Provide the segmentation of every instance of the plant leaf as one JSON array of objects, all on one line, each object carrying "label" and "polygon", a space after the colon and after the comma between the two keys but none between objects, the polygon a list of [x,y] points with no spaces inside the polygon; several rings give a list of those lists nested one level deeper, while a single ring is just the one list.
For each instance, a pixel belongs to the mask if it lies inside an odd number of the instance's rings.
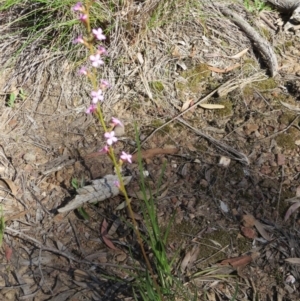
[{"label": "plant leaf", "polygon": [[224,105],[216,104],[206,104],[202,103],[204,104],[200,104],[198,105],[205,109],[224,109],[225,107]]}]

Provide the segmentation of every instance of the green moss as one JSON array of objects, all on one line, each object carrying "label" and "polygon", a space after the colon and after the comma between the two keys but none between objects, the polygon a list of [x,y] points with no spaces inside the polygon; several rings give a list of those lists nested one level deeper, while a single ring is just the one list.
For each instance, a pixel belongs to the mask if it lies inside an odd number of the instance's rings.
[{"label": "green moss", "polygon": [[213,264],[226,258],[226,255],[222,252],[216,252],[216,246],[219,245],[218,249],[225,247],[231,244],[233,241],[237,243],[237,247],[241,247],[237,252],[242,253],[250,249],[251,249],[251,242],[247,243],[247,241],[241,238],[241,241],[237,241],[236,236],[237,238],[238,232],[236,231],[229,231],[225,229],[220,229],[208,234],[204,235],[203,239],[200,240],[201,246],[201,251],[198,258],[209,258],[209,260],[205,260],[203,268],[207,267],[209,264]]},{"label": "green moss", "polygon": [[[166,123],[160,119],[153,119],[151,122],[151,126],[152,126],[156,129],[160,127]],[[160,131],[159,131],[161,135],[161,136],[165,136],[165,135],[170,133],[172,129],[173,128],[169,125],[164,126]]]},{"label": "green moss", "polygon": [[281,116],[279,118],[279,122],[280,124],[289,125],[295,118],[296,116],[297,115],[292,112],[286,111],[288,112],[283,112]]},{"label": "green moss", "polygon": [[256,70],[258,66],[258,64],[255,60],[251,59],[246,59],[243,64],[243,72],[246,76],[252,74],[253,74],[253,70]]},{"label": "green moss", "polygon": [[287,49],[293,46],[293,41],[292,40],[288,40],[290,41],[287,41],[284,43],[284,47]]},{"label": "green moss", "polygon": [[181,98],[184,98],[184,94],[187,92],[198,93],[202,91],[203,87],[202,83],[206,82],[211,76],[211,72],[206,64],[199,64],[193,68],[182,72],[181,75],[185,80],[184,82],[179,82],[175,83],[175,85],[180,94]]},{"label": "green moss", "polygon": [[260,29],[262,36],[263,36],[269,41],[271,41],[271,35],[269,30],[265,27],[261,27]]},{"label": "green moss", "polygon": [[163,90],[164,92],[164,84],[163,86],[162,82],[158,81],[154,81],[149,83],[151,89],[156,92],[161,93]]},{"label": "green moss", "polygon": [[293,150],[296,149],[297,145],[296,147],[295,141],[297,140],[297,136],[299,136],[299,132],[296,128],[292,128],[292,127],[286,132],[282,133],[278,135],[275,139],[278,145],[279,146],[285,149]]},{"label": "green moss", "polygon": [[252,249],[252,244],[250,240],[245,237],[241,236],[240,235],[238,239],[236,239],[237,247],[237,249],[240,254],[242,254],[246,252],[247,252]]},{"label": "green moss", "polygon": [[276,81],[272,78],[268,78],[259,82],[248,84],[243,90],[244,97],[252,97],[255,90],[259,90],[261,92],[271,90],[277,87],[277,85]]},{"label": "green moss", "polygon": [[223,109],[219,109],[214,111],[215,116],[219,118],[222,118],[230,116],[233,114],[232,102],[228,99],[223,99],[225,100],[221,100],[218,104],[224,105],[225,108]]},{"label": "green moss", "polygon": [[[180,224],[173,223],[170,229],[168,238],[168,242],[175,242],[179,244],[181,244],[186,240],[186,236],[189,235],[193,236],[194,235],[199,232],[201,227],[199,224],[195,224],[191,221],[187,220],[183,220]],[[165,233],[166,229],[161,229],[162,233]]]},{"label": "green moss", "polygon": [[263,80],[254,84],[254,88],[255,87],[260,90],[269,90],[273,89],[277,87],[277,84],[275,80],[273,79],[275,78],[269,78],[265,80]]}]

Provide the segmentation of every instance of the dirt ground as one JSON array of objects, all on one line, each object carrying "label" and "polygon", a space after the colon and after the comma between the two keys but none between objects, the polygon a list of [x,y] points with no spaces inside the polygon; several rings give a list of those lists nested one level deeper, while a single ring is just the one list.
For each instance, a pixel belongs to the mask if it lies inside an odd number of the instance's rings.
[{"label": "dirt ground", "polygon": [[[133,154],[136,150],[134,124],[138,126],[148,184],[156,192],[157,210],[160,225],[164,230],[175,212],[175,219],[170,231],[167,248],[170,257],[179,250],[176,275],[183,281],[197,286],[200,300],[300,300],[299,287],[300,271],[299,214],[295,206],[290,215],[285,214],[293,202],[299,202],[300,190],[299,52],[300,46],[299,29],[285,30],[284,25],[289,18],[274,9],[250,12],[238,2],[232,6],[272,47],[278,61],[278,73],[272,78],[265,60],[243,30],[220,12],[216,6],[202,1],[198,6],[186,6],[179,1],[169,7],[167,1],[164,7],[166,23],[152,17],[157,6],[151,11],[141,3],[141,8],[132,20],[132,28],[115,27],[107,44],[108,59],[102,73],[112,84],[103,107],[107,123],[113,115],[125,123],[125,131],[116,146],[117,152],[124,150]],[[76,210],[59,215],[57,210],[75,198],[74,179],[85,185],[114,172],[110,159],[98,152],[104,145],[102,129],[93,116],[84,113],[89,103],[90,84],[77,75],[78,65],[63,53],[54,53],[46,48],[25,49],[12,65],[3,64],[7,57],[17,47],[13,37],[2,42],[2,70],[0,82],[1,128],[0,168],[2,204],[6,225],[0,256],[0,300],[132,300],[130,274],[126,269],[136,266],[128,250],[134,251],[138,262],[139,253],[126,210],[116,210],[125,199],[120,195],[95,204],[87,204],[83,207],[90,217],[87,222]],[[140,229],[145,231],[141,207],[138,164],[134,162],[124,167],[123,174],[132,176],[128,190]],[[108,223],[110,240],[117,248],[107,245],[101,236],[103,221]],[[206,103],[223,105],[223,109],[205,108],[198,102],[208,95]],[[18,96],[13,106],[8,106],[9,96],[14,92]],[[9,31],[2,21],[0,31]],[[164,163],[165,169],[160,186],[159,181]],[[198,271],[205,271],[200,276],[192,278]],[[207,268],[216,268],[215,273],[209,273]],[[79,49],[77,54],[84,57],[85,53]],[[290,276],[295,277],[295,283],[289,282]],[[186,110],[179,118],[175,116]]]}]

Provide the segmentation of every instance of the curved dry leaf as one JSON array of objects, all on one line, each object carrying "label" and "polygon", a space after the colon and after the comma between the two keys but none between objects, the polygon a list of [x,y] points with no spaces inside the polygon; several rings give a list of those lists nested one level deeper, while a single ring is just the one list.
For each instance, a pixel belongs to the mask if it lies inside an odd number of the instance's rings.
[{"label": "curved dry leaf", "polygon": [[252,259],[253,258],[249,255],[238,256],[240,257],[229,258],[224,260],[219,264],[224,265],[230,265],[235,268],[239,267],[243,267],[250,263],[251,263]]},{"label": "curved dry leaf", "polygon": [[227,57],[233,59],[238,59],[248,52],[249,48],[247,48],[243,50],[235,55]]},{"label": "curved dry leaf", "polygon": [[286,258],[285,261],[292,264],[300,265],[300,258]]},{"label": "curved dry leaf", "polygon": [[300,108],[297,106],[292,105],[284,102],[280,101],[282,105],[291,110],[298,112],[300,112]]},{"label": "curved dry leaf", "polygon": [[264,239],[268,241],[271,241],[272,239],[266,231],[263,224],[261,223],[257,220],[255,220],[254,224],[257,230]]},{"label": "curved dry leaf", "polygon": [[286,222],[288,220],[292,213],[294,213],[300,206],[300,202],[298,202],[300,201],[296,202],[292,205],[290,206],[285,215],[284,220]]},{"label": "curved dry leaf", "polygon": [[13,181],[9,180],[11,179],[4,178],[0,178],[0,181],[4,182],[6,185],[10,190],[12,194],[12,195],[16,196],[17,192],[17,188]]},{"label": "curved dry leaf", "polygon": [[226,69],[222,69],[212,66],[208,66],[207,68],[212,71],[218,73],[226,73],[230,71],[239,67],[240,65],[241,64],[236,64],[231,66],[224,68]]},{"label": "curved dry leaf", "polygon": [[181,109],[181,112],[185,111],[188,107],[189,108],[190,105],[192,101],[192,99],[185,101]]},{"label": "curved dry leaf", "polygon": [[108,231],[108,224],[106,220],[107,219],[104,219],[101,226],[101,237],[104,243],[111,249],[115,250],[119,250],[112,242],[108,237],[107,235]]},{"label": "curved dry leaf", "polygon": [[224,105],[216,104],[206,104],[202,103],[204,104],[200,104],[198,105],[205,109],[224,109],[225,107]]}]

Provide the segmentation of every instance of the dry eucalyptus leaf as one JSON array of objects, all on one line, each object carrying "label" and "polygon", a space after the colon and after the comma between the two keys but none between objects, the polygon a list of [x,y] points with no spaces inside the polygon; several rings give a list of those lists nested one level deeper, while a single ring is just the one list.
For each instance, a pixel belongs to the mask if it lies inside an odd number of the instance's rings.
[{"label": "dry eucalyptus leaf", "polygon": [[190,105],[192,101],[192,99],[188,99],[190,100],[185,101],[183,105],[182,106],[181,110],[182,112],[186,110],[188,108],[189,108]]},{"label": "dry eucalyptus leaf", "polygon": [[204,104],[200,104],[198,105],[205,109],[224,109],[225,107],[224,105],[216,104],[208,104],[202,103]]},{"label": "dry eucalyptus leaf", "polygon": [[[76,197],[72,200],[64,207],[58,209],[58,213],[62,213],[70,211],[80,207],[86,203],[92,203],[96,202],[103,201],[111,197],[118,195],[120,191],[116,184],[119,178],[115,175],[107,175],[101,179],[93,180],[91,185],[90,185],[77,189],[77,193]],[[124,184],[127,185],[130,181],[132,177],[131,176],[127,177],[123,177]]]},{"label": "dry eucalyptus leaf", "polygon": [[281,104],[291,110],[298,112],[300,112],[300,107],[289,104],[281,101]]},{"label": "dry eucalyptus leaf", "polygon": [[229,58],[234,59],[238,59],[248,52],[249,48],[247,48],[243,50],[235,55],[231,56],[229,56]]},{"label": "dry eucalyptus leaf", "polygon": [[300,258],[286,258],[285,261],[292,264],[300,265]]}]

